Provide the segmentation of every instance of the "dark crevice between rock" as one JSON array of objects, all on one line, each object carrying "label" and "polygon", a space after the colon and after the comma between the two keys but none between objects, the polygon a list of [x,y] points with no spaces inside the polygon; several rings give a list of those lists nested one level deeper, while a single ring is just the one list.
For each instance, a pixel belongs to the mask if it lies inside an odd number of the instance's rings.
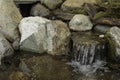
[{"label": "dark crevice between rock", "polygon": [[34,3],[28,4],[19,4],[17,5],[20,10],[21,13],[23,17],[26,17],[31,16],[30,13],[32,6],[33,6],[38,3],[41,3],[39,1]]}]

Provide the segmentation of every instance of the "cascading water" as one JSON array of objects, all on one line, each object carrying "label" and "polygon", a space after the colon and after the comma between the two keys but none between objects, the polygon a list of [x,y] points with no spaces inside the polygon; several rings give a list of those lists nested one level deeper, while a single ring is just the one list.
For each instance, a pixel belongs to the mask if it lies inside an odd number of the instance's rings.
[{"label": "cascading water", "polygon": [[85,32],[76,32],[72,34],[72,39],[73,43],[71,57],[72,55],[72,61],[69,63],[67,63],[73,66],[75,71],[80,72],[81,72],[86,75],[88,75],[95,72],[99,69],[106,69],[106,67],[104,67],[106,64],[106,49],[107,51],[106,44],[106,40],[104,38],[100,38],[99,35],[91,32],[83,33]]}]

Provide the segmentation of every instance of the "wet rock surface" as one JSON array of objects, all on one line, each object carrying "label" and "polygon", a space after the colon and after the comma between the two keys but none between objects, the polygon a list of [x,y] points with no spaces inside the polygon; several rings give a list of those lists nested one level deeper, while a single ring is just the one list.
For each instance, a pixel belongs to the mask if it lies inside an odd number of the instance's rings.
[{"label": "wet rock surface", "polygon": [[105,60],[106,58],[106,54],[107,56],[106,51],[107,47],[106,43],[106,39],[102,38],[99,37],[99,34],[97,34],[90,32],[76,32],[72,33],[73,46],[72,50],[71,54],[72,52],[73,58],[74,60],[79,62],[84,65],[91,64],[92,64],[98,60]]},{"label": "wet rock surface", "polygon": [[109,56],[112,57],[110,58],[119,62],[120,56],[120,28],[116,27],[113,27],[107,32],[106,37],[108,38],[109,44],[109,54],[110,52]]},{"label": "wet rock surface", "polygon": [[22,59],[22,63],[20,63],[20,67],[23,71],[23,73],[25,69],[22,67],[27,66],[27,68],[31,71],[29,72],[28,72],[31,76],[33,79],[33,80],[37,79],[38,80],[42,79],[43,80],[73,80],[72,76],[72,72],[69,70],[71,69],[70,66],[66,65],[66,64],[63,60],[63,62],[58,60],[54,60],[54,58],[53,58],[48,55],[45,55],[41,56],[35,56],[28,58],[24,58]]}]

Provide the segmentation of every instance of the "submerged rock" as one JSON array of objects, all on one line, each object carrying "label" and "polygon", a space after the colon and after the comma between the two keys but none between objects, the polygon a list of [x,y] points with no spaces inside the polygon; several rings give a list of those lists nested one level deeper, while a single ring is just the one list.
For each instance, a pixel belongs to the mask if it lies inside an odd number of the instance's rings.
[{"label": "submerged rock", "polygon": [[18,25],[20,21],[22,18],[22,17],[19,11],[15,5],[13,1],[14,0],[0,0],[0,30],[9,41],[14,42],[17,38],[21,37],[19,35]]},{"label": "submerged rock", "polygon": [[120,28],[116,27],[112,27],[107,33],[106,36],[109,42],[109,53],[111,54],[108,54],[111,59],[113,60],[117,60],[119,63],[120,55]]},{"label": "submerged rock", "polygon": [[61,0],[41,0],[41,3],[45,5],[50,9],[54,9],[58,7],[63,1]]},{"label": "submerged rock", "polygon": [[35,5],[34,5],[31,10],[31,15],[34,16],[39,16],[46,17],[50,15],[50,11],[45,7],[39,3]]},{"label": "submerged rock", "polygon": [[23,50],[32,52],[41,53],[48,52],[50,54],[55,55],[59,55],[66,54],[68,50],[67,51],[67,47],[69,42],[70,33],[68,28],[66,24],[61,21],[51,21],[47,19],[40,17],[27,17],[29,18],[24,18],[21,22],[19,26],[19,27],[21,34],[20,49]]},{"label": "submerged rock", "polygon": [[106,39],[102,38],[99,37],[99,35],[91,32],[77,32],[76,34],[76,32],[72,34],[73,46],[72,52],[71,53],[74,61],[76,61],[83,65],[88,65],[88,64],[90,65],[99,60],[104,60],[102,61],[106,60]]},{"label": "submerged rock", "polygon": [[93,25],[90,20],[89,17],[81,14],[77,14],[79,15],[76,15],[73,17],[69,23],[69,26],[71,30],[80,31],[84,31],[91,30],[93,26]]},{"label": "submerged rock", "polygon": [[18,71],[14,72],[16,71],[12,72],[9,76],[9,79],[7,80],[30,80],[29,76],[28,76],[22,72]]},{"label": "submerged rock", "polygon": [[58,60],[54,60],[51,56],[45,55],[41,56],[35,56],[27,58],[23,58],[22,61],[22,63],[20,63],[20,67],[23,72],[24,72],[25,69],[23,69],[24,66],[28,66],[26,67],[31,71],[30,73],[28,72],[30,75],[32,80],[74,80],[72,76],[72,71],[69,70],[72,68],[63,62]]},{"label": "submerged rock", "polygon": [[1,64],[1,59],[4,57],[12,55],[14,52],[14,51],[10,44],[0,32],[0,66]]}]

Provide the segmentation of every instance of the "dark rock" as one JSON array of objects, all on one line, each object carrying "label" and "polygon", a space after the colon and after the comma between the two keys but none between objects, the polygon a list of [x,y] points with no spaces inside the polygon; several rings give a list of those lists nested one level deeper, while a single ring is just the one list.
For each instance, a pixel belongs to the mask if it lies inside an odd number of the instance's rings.
[{"label": "dark rock", "polygon": [[53,12],[56,18],[61,19],[65,21],[70,21],[73,17],[75,14],[74,14],[60,10],[61,9],[58,9],[54,11]]},{"label": "dark rock", "polygon": [[101,17],[103,18],[100,18],[96,20],[94,20],[95,24],[101,24],[113,26],[118,26],[119,28],[120,24],[120,19],[114,18],[107,18]]},{"label": "dark rock", "polygon": [[96,25],[93,30],[96,32],[103,33],[104,34],[112,27],[105,25]]}]

